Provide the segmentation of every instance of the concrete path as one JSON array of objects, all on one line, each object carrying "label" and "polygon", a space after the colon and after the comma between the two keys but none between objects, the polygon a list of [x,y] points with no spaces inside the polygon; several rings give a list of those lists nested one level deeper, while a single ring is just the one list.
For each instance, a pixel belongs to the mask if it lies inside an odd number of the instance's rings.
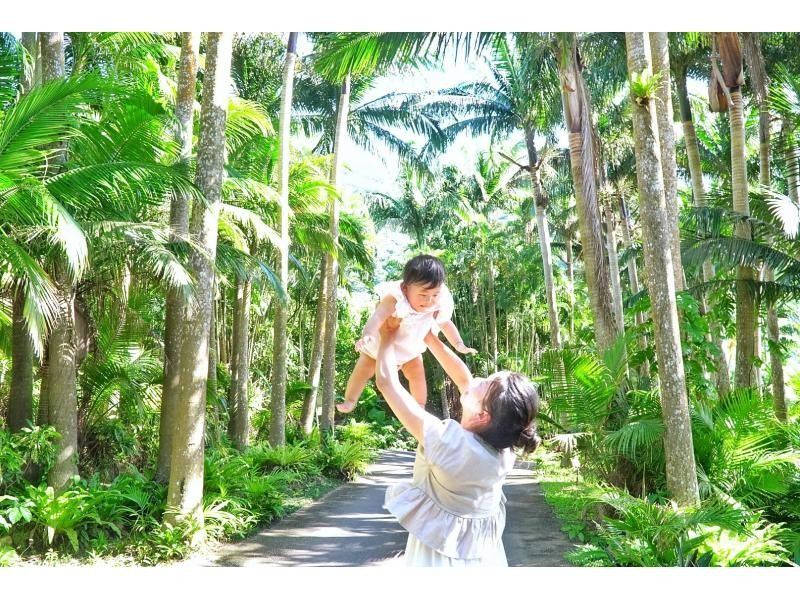
[{"label": "concrete path", "polygon": [[[296,565],[319,566],[401,566],[407,534],[390,513],[382,508],[386,485],[412,477],[413,453],[405,451],[383,451],[378,461],[370,466],[365,476],[336,488],[316,501],[245,540],[223,546],[213,554],[190,559],[183,564],[211,566],[277,566]],[[538,484],[534,483],[531,472],[524,469],[515,469],[509,474],[504,491],[507,497],[507,524],[503,539],[510,566],[569,566],[562,556],[574,546],[559,529],[560,525],[543,498]]]}]

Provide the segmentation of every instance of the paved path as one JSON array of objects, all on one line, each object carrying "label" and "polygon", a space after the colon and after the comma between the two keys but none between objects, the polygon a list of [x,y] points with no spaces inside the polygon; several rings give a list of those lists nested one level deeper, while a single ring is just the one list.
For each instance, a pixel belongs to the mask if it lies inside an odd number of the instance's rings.
[{"label": "paved path", "polygon": [[[378,461],[370,466],[365,476],[335,489],[317,500],[247,539],[233,544],[224,545],[214,554],[194,558],[184,564],[215,566],[275,566],[298,565],[321,566],[401,566],[407,535],[392,515],[382,508],[386,486],[399,480],[410,479],[414,453],[403,451],[383,451]],[[534,483],[531,472],[523,469],[515,469],[509,474],[504,491],[507,497],[507,524],[503,539],[510,566],[569,566],[562,556],[574,546],[560,530],[560,524],[544,501],[538,484]]]}]

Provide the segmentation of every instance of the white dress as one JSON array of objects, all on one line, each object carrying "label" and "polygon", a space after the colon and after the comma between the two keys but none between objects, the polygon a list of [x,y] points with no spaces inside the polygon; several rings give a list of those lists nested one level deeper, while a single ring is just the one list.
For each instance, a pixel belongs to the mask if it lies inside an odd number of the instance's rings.
[{"label": "white dress", "polygon": [[[428,332],[433,330],[435,335],[439,333],[438,325],[451,320],[454,308],[453,296],[445,284],[441,285],[439,295],[436,302],[424,312],[415,311],[402,291],[401,286],[401,281],[389,281],[377,285],[375,291],[381,300],[387,296],[393,296],[397,300],[394,316],[402,320],[395,341],[395,353],[398,365],[403,365],[425,352],[426,348],[424,339]],[[377,353],[377,338],[367,345],[363,352],[375,360]]]},{"label": "white dress", "polygon": [[505,498],[501,487],[514,462],[514,453],[509,449],[498,451],[453,420],[439,421],[431,417],[425,419],[423,425],[423,442],[417,451],[412,482],[403,482],[387,488],[384,507],[397,517],[400,523],[409,533],[405,556],[406,566],[466,567],[479,566],[508,566],[501,536],[505,525]]}]

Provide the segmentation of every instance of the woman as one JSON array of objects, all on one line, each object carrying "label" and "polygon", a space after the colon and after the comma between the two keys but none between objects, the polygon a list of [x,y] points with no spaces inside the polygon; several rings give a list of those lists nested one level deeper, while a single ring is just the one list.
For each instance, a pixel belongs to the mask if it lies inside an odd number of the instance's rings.
[{"label": "woman", "polygon": [[396,332],[386,325],[381,330],[381,339],[376,358],[376,384],[400,422],[419,441],[412,482],[394,485],[387,490],[385,506],[409,533],[405,559],[408,566],[508,566],[501,538],[505,523],[505,498],[502,492],[503,482],[514,461],[513,445],[531,451],[539,444],[534,420],[539,406],[536,390],[527,378],[517,373],[503,371],[486,378],[474,378],[465,364],[433,334],[428,334],[425,343],[461,392],[462,421],[441,420],[426,412],[400,384],[392,340]]}]

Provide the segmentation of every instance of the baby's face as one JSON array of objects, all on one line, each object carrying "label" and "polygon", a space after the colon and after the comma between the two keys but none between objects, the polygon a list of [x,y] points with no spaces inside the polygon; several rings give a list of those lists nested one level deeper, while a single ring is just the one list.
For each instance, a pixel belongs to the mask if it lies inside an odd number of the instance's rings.
[{"label": "baby's face", "polygon": [[407,285],[402,285],[402,289],[411,306],[415,311],[422,312],[426,312],[437,303],[441,288],[440,286],[436,287],[426,287],[421,284],[412,283]]}]

